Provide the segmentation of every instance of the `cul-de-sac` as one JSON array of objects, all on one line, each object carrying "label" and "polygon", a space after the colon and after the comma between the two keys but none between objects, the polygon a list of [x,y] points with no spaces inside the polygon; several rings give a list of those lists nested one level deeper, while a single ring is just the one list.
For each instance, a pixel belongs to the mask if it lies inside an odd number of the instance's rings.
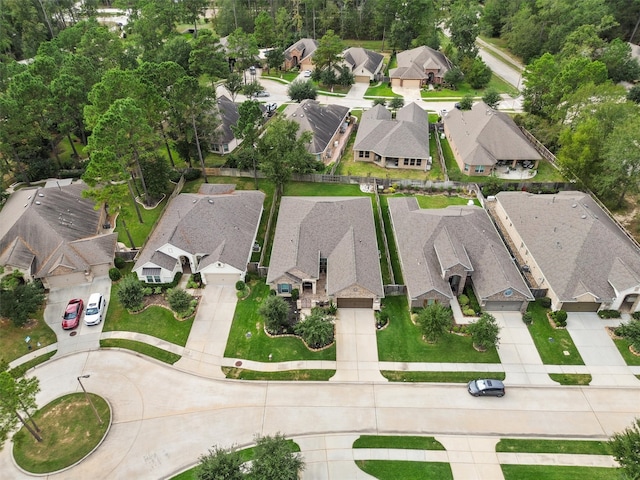
[{"label": "cul-de-sac", "polygon": [[509,480],[640,479],[640,3],[636,0],[407,0],[78,0],[0,0],[0,475],[1,479],[298,480]]}]

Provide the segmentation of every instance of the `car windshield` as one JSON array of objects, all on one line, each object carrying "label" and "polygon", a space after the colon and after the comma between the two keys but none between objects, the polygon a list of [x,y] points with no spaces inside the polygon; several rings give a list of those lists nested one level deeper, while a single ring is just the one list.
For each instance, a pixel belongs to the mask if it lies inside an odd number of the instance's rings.
[{"label": "car windshield", "polygon": [[479,390],[484,390],[486,387],[487,389],[487,381],[482,379],[476,381],[476,385]]},{"label": "car windshield", "polygon": [[72,319],[76,318],[77,315],[75,310],[68,312],[65,313],[64,318],[67,319]]},{"label": "car windshield", "polygon": [[86,311],[87,316],[88,315],[94,315],[99,313],[99,310],[96,305],[89,305]]}]

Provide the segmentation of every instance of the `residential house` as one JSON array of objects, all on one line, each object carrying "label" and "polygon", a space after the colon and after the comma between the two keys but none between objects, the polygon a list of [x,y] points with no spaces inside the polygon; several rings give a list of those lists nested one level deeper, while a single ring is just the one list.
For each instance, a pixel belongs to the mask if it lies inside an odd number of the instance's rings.
[{"label": "residential house", "polygon": [[419,88],[427,84],[442,84],[447,71],[451,69],[452,65],[445,55],[438,51],[426,46],[421,46],[413,49],[404,51],[397,54],[397,68],[390,70],[389,74],[392,87]]},{"label": "residential house", "polygon": [[205,284],[233,285],[240,280],[244,280],[253,249],[263,208],[264,194],[259,191],[236,191],[234,185],[203,184],[197,194],[180,194],[171,200],[158,224],[137,259],[133,269],[139,279],[148,283],[170,283],[177,273],[200,273]]},{"label": "residential house", "polygon": [[391,168],[429,170],[431,166],[431,160],[429,144],[429,130],[428,117],[425,111],[413,101],[398,111],[394,120],[391,112],[381,105],[377,105],[362,114],[354,145],[354,160],[359,161],[372,162],[382,167]]},{"label": "residential house", "polygon": [[83,284],[92,281],[94,277],[108,275],[108,271],[112,267],[118,234],[110,233],[109,226],[105,229],[106,213],[104,207],[96,210],[94,201],[82,197],[82,193],[87,187],[83,182],[72,183],[69,179],[49,182],[43,187],[19,190],[13,193],[0,213],[0,264],[5,268],[5,275],[17,269],[24,273],[27,280],[40,279],[47,289]]},{"label": "residential house", "polygon": [[284,70],[290,70],[298,66],[300,70],[312,70],[313,68],[312,58],[313,54],[317,48],[318,44],[316,40],[309,38],[302,38],[286,49],[284,52],[285,61],[283,67]]},{"label": "residential house", "polygon": [[494,170],[502,168],[506,171],[513,169],[518,165],[537,169],[541,156],[510,117],[506,114],[490,108],[483,102],[478,102],[468,111],[456,109],[445,114],[443,118],[444,131],[460,171],[466,175],[475,176],[484,176],[491,175]]},{"label": "residential house", "polygon": [[610,309],[629,312],[640,311],[640,250],[636,242],[586,193],[575,191],[566,191],[555,194],[535,194],[524,192],[500,192],[495,196],[494,219],[510,242],[517,258],[524,266],[533,288],[545,290],[554,310],[562,309],[566,311],[596,311],[600,309]]},{"label": "residential house", "polygon": [[308,131],[312,132],[312,140],[307,148],[308,152],[314,155],[317,160],[326,164],[330,163],[335,154],[334,150],[340,146],[342,138],[346,132],[349,108],[338,105],[320,105],[317,101],[306,99],[300,103],[288,105],[284,112],[286,118],[295,122],[300,126],[298,134]]},{"label": "residential house", "polygon": [[238,105],[226,96],[223,95],[217,98],[217,105],[221,120],[221,124],[217,130],[217,136],[211,146],[211,151],[221,154],[226,154],[231,152],[238,146],[239,142],[236,138],[231,127],[237,124],[239,117]]},{"label": "residential house", "polygon": [[359,47],[350,47],[343,52],[342,56],[343,58],[342,63],[350,68],[351,73],[354,75],[356,83],[367,83],[381,81],[383,74],[384,56],[376,52]]},{"label": "residential house", "polygon": [[267,283],[280,295],[289,297],[294,289],[298,289],[303,306],[312,306],[313,302],[332,301],[340,308],[379,308],[381,299],[384,295],[371,199],[367,197],[283,197],[281,201],[268,274]]},{"label": "residential house", "polygon": [[421,209],[415,197],[388,198],[389,210],[410,307],[423,307],[437,302],[447,306],[470,284],[481,307],[491,311],[526,311],[528,302],[533,300],[533,296],[512,260],[510,255],[485,210],[476,206],[452,206],[442,209]]}]

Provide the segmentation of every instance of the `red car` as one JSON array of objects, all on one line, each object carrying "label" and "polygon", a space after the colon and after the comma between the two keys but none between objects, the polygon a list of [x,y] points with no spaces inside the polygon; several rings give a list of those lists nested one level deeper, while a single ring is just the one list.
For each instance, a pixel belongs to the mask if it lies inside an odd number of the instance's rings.
[{"label": "red car", "polygon": [[83,299],[71,299],[68,303],[63,316],[62,327],[64,329],[72,329],[77,327],[83,310]]}]

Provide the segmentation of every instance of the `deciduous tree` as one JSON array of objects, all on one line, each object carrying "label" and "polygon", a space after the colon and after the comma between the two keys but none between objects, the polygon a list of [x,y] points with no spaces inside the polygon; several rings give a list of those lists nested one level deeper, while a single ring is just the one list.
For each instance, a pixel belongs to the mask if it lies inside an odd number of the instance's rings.
[{"label": "deciduous tree", "polygon": [[38,442],[43,441],[40,433],[40,429],[33,419],[31,414],[37,409],[36,396],[40,389],[38,380],[36,377],[16,379],[9,371],[3,370],[0,374],[0,448],[2,448],[9,435],[20,422],[27,429]]},{"label": "deciduous tree", "polygon": [[620,432],[614,434],[609,441],[614,457],[624,472],[626,478],[633,480],[640,478],[640,419],[636,418],[633,422],[631,426]]},{"label": "deciduous tree", "polygon": [[439,303],[435,303],[427,306],[418,313],[417,322],[426,340],[431,343],[435,343],[451,328],[453,319],[451,310]]},{"label": "deciduous tree", "polygon": [[305,99],[310,99],[315,100],[317,97],[317,90],[314,84],[309,80],[296,80],[290,84],[287,90],[287,92],[290,98],[295,101],[300,102]]},{"label": "deciduous tree", "polygon": [[474,346],[482,350],[486,350],[496,346],[499,341],[499,334],[500,328],[496,321],[495,317],[486,312],[481,315],[479,319],[468,326],[468,332],[470,333]]},{"label": "deciduous tree", "polygon": [[271,333],[279,333],[281,328],[287,325],[289,310],[289,304],[282,297],[274,295],[270,295],[263,301],[259,308],[259,313],[264,317],[266,329]]},{"label": "deciduous tree", "polygon": [[118,285],[118,289],[117,296],[119,300],[126,309],[134,311],[142,309],[144,294],[144,288],[142,282],[139,281],[136,274],[129,274],[122,278]]},{"label": "deciduous tree", "polygon": [[318,46],[313,55],[312,61],[316,69],[323,70],[327,68],[330,68],[339,62],[339,57],[344,49],[344,45],[340,38],[335,34],[333,30],[329,30],[318,42]]},{"label": "deciduous tree", "polygon": [[196,476],[197,480],[242,480],[246,478],[241,469],[243,462],[241,455],[234,447],[225,449],[217,446],[212,449],[209,449],[208,453],[199,458],[199,464],[196,470]]},{"label": "deciduous tree", "polygon": [[238,107],[239,115],[238,121],[231,127],[236,138],[243,140],[244,144],[242,149],[249,152],[252,162],[254,176],[255,188],[258,190],[256,149],[255,142],[257,141],[263,117],[261,108],[257,101],[245,101]]},{"label": "deciduous tree", "polygon": [[249,476],[252,480],[298,480],[300,473],[304,470],[305,466],[302,457],[291,449],[291,445],[282,434],[278,433],[273,436],[268,436],[258,437],[256,441],[255,453],[255,457],[251,465]]},{"label": "deciduous tree", "polygon": [[39,283],[33,282],[20,282],[12,287],[3,284],[0,288],[0,315],[10,319],[15,326],[19,327],[25,325],[31,315],[32,315],[42,306],[45,297],[43,288]]}]

